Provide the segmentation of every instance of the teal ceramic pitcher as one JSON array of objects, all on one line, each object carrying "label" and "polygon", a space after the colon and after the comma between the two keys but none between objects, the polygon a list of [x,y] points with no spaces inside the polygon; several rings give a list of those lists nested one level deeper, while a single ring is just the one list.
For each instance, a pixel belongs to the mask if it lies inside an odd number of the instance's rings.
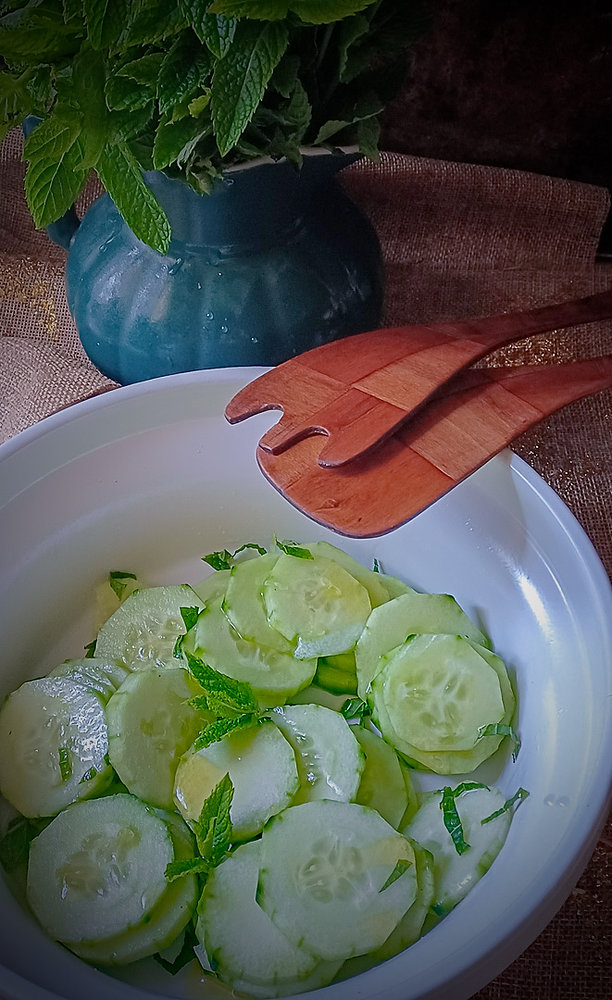
[{"label": "teal ceramic pitcher", "polygon": [[136,239],[107,194],[90,207],[80,224],[74,212],[49,229],[50,235],[69,248],[66,277],[68,303],[86,354],[105,375],[124,384],[182,371],[229,366],[275,365],[305,350],[331,340],[379,326],[382,296],[382,270],[379,243],[370,222],[340,187],[335,174],[355,158],[352,154],[306,154],[301,170],[286,162],[260,162],[228,171],[209,194],[199,194],[184,182],[154,171],[144,177],[166,211],[173,231],[168,255],[162,255]]}]

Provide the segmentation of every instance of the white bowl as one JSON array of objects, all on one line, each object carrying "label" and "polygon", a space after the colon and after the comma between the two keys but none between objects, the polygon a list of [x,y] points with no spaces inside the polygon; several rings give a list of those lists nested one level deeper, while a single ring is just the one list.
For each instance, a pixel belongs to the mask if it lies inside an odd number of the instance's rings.
[{"label": "white bowl", "polygon": [[[531,793],[516,812],[507,842],[493,867],[455,911],[406,952],[359,977],[318,991],[321,1000],[443,1000],[464,1000],[496,976],[530,944],[563,903],[589,860],[607,813],[612,782],[612,588],[591,543],[561,501],[524,462],[506,451],[409,524],[379,539],[351,540],[326,531],[295,510],[267,483],[255,464],[255,442],[277,417],[267,413],[231,428],[222,417],[226,401],[261,370],[249,368],[187,373],[125,387],[56,413],[0,447],[0,633],[2,637],[1,695],[80,651],[93,635],[93,587],[112,569],[133,570],[151,583],[195,582],[204,576],[203,554],[251,540],[269,544],[273,534],[305,541],[325,537],[369,565],[376,556],[384,571],[400,576],[419,589],[451,593],[486,630],[516,676],[520,705],[519,728],[523,743],[515,764],[506,753],[485,764],[478,773],[510,795],[521,785]],[[44,936],[1,883],[0,993],[5,1000],[110,1000],[143,1000],[155,995],[210,998],[224,995],[192,975],[173,979],[149,960],[113,979],[83,963]]]}]

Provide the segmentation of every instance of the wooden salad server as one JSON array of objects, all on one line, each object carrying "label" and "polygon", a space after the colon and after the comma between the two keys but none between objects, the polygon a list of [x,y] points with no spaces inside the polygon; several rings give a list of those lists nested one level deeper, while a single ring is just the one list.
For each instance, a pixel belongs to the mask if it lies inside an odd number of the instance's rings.
[{"label": "wooden salad server", "polygon": [[563,364],[473,369],[459,376],[448,388],[373,453],[333,469],[320,466],[318,459],[323,440],[315,436],[304,437],[279,455],[258,446],[256,458],[263,473],[288,501],[315,521],[346,536],[371,537],[387,533],[415,516],[485,463],[527,429],[566,404],[612,386],[612,354],[595,359]]},{"label": "wooden salad server", "polygon": [[595,295],[518,313],[458,322],[445,322],[385,329],[358,334],[314,348],[275,367],[240,390],[228,404],[224,413],[231,424],[268,409],[282,409],[282,418],[263,435],[260,448],[276,456],[308,435],[325,435],[325,440],[317,442],[317,463],[322,466],[340,466],[367,454],[389,437],[454,376],[495,349],[535,334],[612,317],[612,289]]}]

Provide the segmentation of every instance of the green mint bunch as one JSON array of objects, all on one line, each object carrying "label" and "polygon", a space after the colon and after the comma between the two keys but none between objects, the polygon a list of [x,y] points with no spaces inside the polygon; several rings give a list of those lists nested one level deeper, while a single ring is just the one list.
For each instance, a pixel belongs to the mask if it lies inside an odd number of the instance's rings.
[{"label": "green mint bunch", "polygon": [[94,169],[129,226],[140,239],[165,254],[172,234],[165,214],[143,179],[143,170],[158,169],[179,177],[204,194],[226,167],[264,156],[300,164],[302,148],[354,145],[370,158],[377,155],[380,115],[404,77],[407,48],[424,32],[428,17],[419,0],[155,0],[8,0],[0,3],[0,138],[31,114],[42,120],[25,142],[27,202],[37,228],[60,219],[78,196]]}]

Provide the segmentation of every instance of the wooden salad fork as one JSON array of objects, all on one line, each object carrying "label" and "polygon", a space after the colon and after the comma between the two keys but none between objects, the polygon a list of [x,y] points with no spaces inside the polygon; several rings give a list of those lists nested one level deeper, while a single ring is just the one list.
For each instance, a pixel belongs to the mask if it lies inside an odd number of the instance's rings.
[{"label": "wooden salad fork", "polygon": [[261,437],[260,450],[275,457],[313,434],[325,437],[299,453],[316,454],[315,462],[322,467],[338,467],[365,457],[389,438],[462,371],[497,348],[536,334],[612,317],[612,289],[592,296],[522,312],[459,322],[445,322],[385,329],[358,334],[317,347],[281,364],[244,387],[227,405],[225,415],[231,424],[268,409],[282,409],[282,418]]},{"label": "wooden salad fork", "polygon": [[336,467],[322,467],[318,459],[323,439],[315,436],[302,437],[290,447],[277,454],[259,445],[256,459],[264,475],[292,504],[315,521],[346,536],[371,537],[387,533],[415,516],[485,463],[519,435],[556,410],[573,401],[612,386],[612,354],[601,358],[563,364],[473,369],[457,377],[413,419],[371,453]]}]

